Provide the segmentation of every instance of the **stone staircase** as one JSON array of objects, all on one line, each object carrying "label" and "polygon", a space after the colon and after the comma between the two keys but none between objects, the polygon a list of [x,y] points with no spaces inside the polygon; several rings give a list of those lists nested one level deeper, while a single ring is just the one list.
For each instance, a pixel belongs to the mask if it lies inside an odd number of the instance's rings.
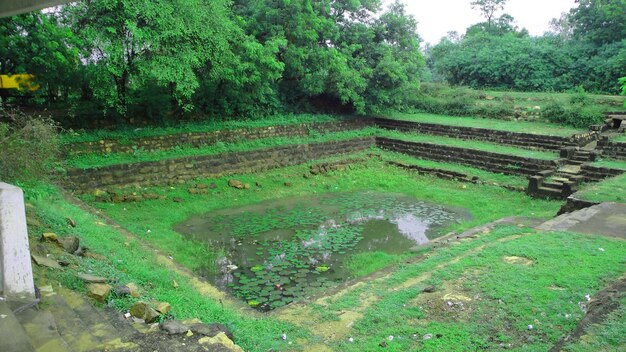
[{"label": "stone staircase", "polygon": [[190,337],[184,334],[178,335],[168,335],[159,329],[158,324],[152,326],[126,319],[123,315],[110,308],[101,309],[94,306],[80,294],[61,287],[55,287],[53,293],[51,289],[42,292],[41,303],[17,313],[13,311],[27,303],[17,301],[11,302],[0,300],[0,352],[80,352],[103,351],[205,351],[217,350],[197,343],[199,336]]},{"label": "stone staircase", "polygon": [[539,172],[538,174],[529,178],[528,194],[540,198],[565,199],[572,194],[576,192],[578,187],[584,179],[581,171],[584,164],[594,161],[597,155],[594,142],[582,148],[566,148],[560,152],[565,160],[564,164],[555,170],[547,170]]}]

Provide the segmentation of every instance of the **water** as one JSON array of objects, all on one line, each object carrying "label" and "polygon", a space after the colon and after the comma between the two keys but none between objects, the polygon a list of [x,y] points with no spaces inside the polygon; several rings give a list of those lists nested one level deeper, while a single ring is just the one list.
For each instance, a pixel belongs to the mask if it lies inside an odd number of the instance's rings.
[{"label": "water", "polygon": [[217,271],[203,273],[218,287],[227,290],[244,299],[252,306],[261,310],[269,310],[289,303],[296,299],[334,285],[352,276],[345,266],[345,261],[355,254],[378,251],[393,255],[405,253],[416,246],[420,246],[441,235],[446,226],[470,217],[466,211],[420,201],[400,194],[367,192],[331,194],[312,197],[288,198],[270,201],[240,208],[222,210],[191,218],[175,227],[177,231],[194,240],[208,243],[211,247],[220,249],[223,253],[217,264]]}]

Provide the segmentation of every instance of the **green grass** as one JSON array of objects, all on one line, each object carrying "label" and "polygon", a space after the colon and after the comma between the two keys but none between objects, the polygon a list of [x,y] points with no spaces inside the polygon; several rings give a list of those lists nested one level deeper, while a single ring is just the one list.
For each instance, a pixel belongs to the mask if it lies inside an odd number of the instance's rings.
[{"label": "green grass", "polygon": [[520,176],[500,174],[487,171],[467,166],[464,166],[457,164],[420,159],[400,153],[380,150],[376,152],[382,156],[383,160],[398,162],[409,165],[415,165],[420,167],[441,169],[456,172],[463,173],[471,177],[476,176],[483,182],[520,187],[525,187],[529,184],[527,178]]},{"label": "green grass", "polygon": [[602,181],[598,183],[594,183],[584,184],[576,194],[577,198],[594,202],[626,202],[626,172],[625,174]]},{"label": "green grass", "polygon": [[62,136],[63,143],[68,144],[73,143],[98,141],[104,139],[115,139],[122,143],[141,138],[186,133],[192,133],[209,132],[222,130],[245,129],[257,128],[280,125],[307,123],[315,123],[339,121],[342,117],[331,115],[297,114],[290,114],[288,115],[277,115],[261,119],[225,120],[211,120],[192,122],[185,122],[177,125],[165,126],[158,126],[139,128],[130,127],[113,130],[96,130],[87,132],[83,131],[69,131]]},{"label": "green grass", "polygon": [[565,346],[564,351],[578,352],[597,351],[617,351],[626,349],[626,318],[626,297],[622,297],[619,301],[620,307],[609,314],[605,320],[599,324],[594,324],[589,327],[582,338]]},{"label": "green grass", "polygon": [[599,167],[611,168],[615,169],[626,170],[626,160],[604,159],[591,163],[592,166]]},{"label": "green grass", "polygon": [[[209,190],[209,195],[191,195],[186,191],[192,183],[173,188],[149,188],[144,191],[167,195],[167,199],[118,204],[92,203],[97,207],[141,237],[172,253],[176,260],[192,269],[206,268],[215,257],[215,251],[201,244],[193,244],[172,229],[173,225],[181,222],[194,215],[199,215],[218,209],[237,207],[289,196],[313,196],[330,192],[346,192],[363,190],[402,193],[423,200],[451,206],[468,208],[474,219],[450,227],[441,232],[456,231],[511,215],[511,209],[515,209],[514,215],[537,217],[550,217],[560,208],[560,202],[533,199],[524,194],[508,191],[498,187],[469,184],[463,185],[455,181],[448,181],[419,175],[387,165],[381,161],[371,160],[350,170],[331,175],[320,175],[305,179],[301,175],[308,172],[308,167],[304,165],[269,171],[261,174],[236,176],[205,180],[200,182],[215,182],[219,187]],[[259,181],[264,187],[242,191],[228,187],[227,182],[231,177],[253,185]],[[184,206],[171,207],[173,197],[182,198]],[[292,187],[283,186],[286,181],[292,182]]]},{"label": "green grass", "polygon": [[622,136],[615,137],[612,141],[617,142],[626,142],[626,135],[622,135]]},{"label": "green grass", "polygon": [[[536,233],[532,230],[514,227],[500,227],[481,238],[431,252],[426,260],[399,268],[385,281],[369,282],[359,288],[332,301],[325,313],[338,313],[346,309],[354,309],[360,305],[359,297],[364,294],[377,301],[363,312],[363,317],[355,322],[351,335],[355,342],[341,341],[332,346],[332,350],[351,351],[375,350],[381,340],[387,343],[386,351],[456,351],[501,350],[501,344],[512,346],[506,350],[525,351],[548,351],[562,335],[573,329],[584,314],[577,302],[586,302],[585,295],[593,295],[625,272],[622,260],[626,244],[622,241],[599,236],[590,236],[564,232],[550,233]],[[611,321],[604,329],[610,331],[613,339],[621,339],[619,329],[623,324],[619,321]],[[532,265],[512,264],[503,261],[507,256],[523,257],[532,261]],[[467,297],[462,306],[453,304],[458,300],[445,297],[446,292]],[[394,286],[426,274],[425,280],[400,288]],[[423,287],[435,286],[435,294],[428,295],[422,292]],[[431,340],[422,338],[431,333]],[[534,325],[530,331],[527,325]]]},{"label": "green grass", "polygon": [[167,150],[150,152],[148,151],[138,150],[132,154],[124,153],[96,154],[91,154],[75,156],[71,157],[66,160],[66,165],[71,168],[86,169],[121,164],[163,160],[173,158],[179,158],[192,156],[209,155],[213,155],[221,153],[238,152],[282,146],[310,143],[319,143],[333,141],[338,141],[374,135],[377,129],[372,127],[368,127],[363,129],[358,130],[335,132],[326,134],[312,133],[306,137],[276,137],[225,143],[220,142],[212,145],[205,145],[198,148],[191,146],[182,146]]},{"label": "green grass", "polygon": [[414,114],[394,113],[389,113],[384,116],[394,119],[424,123],[439,124],[450,126],[457,126],[489,129],[496,130],[543,135],[560,136],[568,137],[574,134],[586,132],[585,130],[554,124],[541,122],[515,121],[507,121],[495,119],[450,116],[421,113]]},{"label": "green grass", "polygon": [[376,251],[372,252],[366,252],[353,255],[348,258],[344,264],[351,274],[356,277],[365,276],[384,268],[392,264],[396,264],[402,260],[402,258],[407,256],[390,254],[383,252]]},{"label": "green grass", "polygon": [[428,143],[484,151],[498,153],[545,160],[553,160],[559,158],[556,152],[538,151],[519,148],[492,143],[476,141],[469,141],[446,137],[427,135],[386,130],[381,130],[377,136],[402,140],[404,141]]},{"label": "green grass", "polygon": [[[74,271],[83,271],[106,277],[122,284],[134,282],[145,288],[144,294],[140,299],[146,301],[158,300],[172,303],[172,313],[177,319],[198,318],[205,322],[221,322],[233,330],[238,344],[248,351],[259,350],[279,350],[284,348],[285,343],[280,340],[280,334],[286,333],[293,338],[306,337],[307,333],[290,325],[271,318],[242,313],[232,308],[224,307],[217,301],[200,294],[187,279],[169,270],[157,262],[154,252],[145,248],[136,240],[128,240],[115,229],[107,226],[102,226],[99,219],[68,203],[53,189],[44,190],[27,190],[27,195],[34,193],[41,193],[37,199],[30,199],[47,230],[51,230],[60,235],[79,233],[82,245],[95,253],[105,256],[108,260],[81,259],[79,268],[67,268],[65,272],[50,271],[46,272],[47,279],[54,279],[73,289],[83,290],[83,284],[74,278]],[[127,311],[133,303],[134,299],[128,298],[124,300],[115,300],[115,304],[118,309]],[[31,242],[36,241],[44,227],[30,226]],[[67,226],[66,217],[70,217],[76,221],[78,227],[74,228]],[[176,280],[179,289],[172,289],[172,280]]]}]

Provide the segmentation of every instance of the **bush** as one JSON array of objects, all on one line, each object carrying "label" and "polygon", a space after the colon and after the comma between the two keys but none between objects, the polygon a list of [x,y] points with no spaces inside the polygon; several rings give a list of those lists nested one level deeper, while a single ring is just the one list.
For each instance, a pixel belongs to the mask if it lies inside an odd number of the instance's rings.
[{"label": "bush", "polygon": [[18,111],[0,111],[6,117],[5,122],[0,122],[0,176],[0,180],[6,182],[33,183],[34,181],[45,180],[58,165],[59,148],[60,143],[56,124],[50,118],[32,117]]},{"label": "bush", "polygon": [[568,119],[567,120],[568,113],[567,109],[562,105],[555,101],[549,101],[544,107],[542,111],[542,116],[549,121],[555,123],[566,123]]}]

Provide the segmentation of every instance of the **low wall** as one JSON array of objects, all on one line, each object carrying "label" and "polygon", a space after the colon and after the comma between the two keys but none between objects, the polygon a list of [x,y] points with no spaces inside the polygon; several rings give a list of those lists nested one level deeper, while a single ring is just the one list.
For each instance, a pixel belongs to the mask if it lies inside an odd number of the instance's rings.
[{"label": "low wall", "polygon": [[250,140],[275,137],[289,137],[308,136],[312,130],[325,133],[359,129],[373,124],[370,119],[361,118],[334,122],[303,124],[290,124],[247,129],[240,129],[193,133],[187,133],[141,138],[121,144],[118,140],[106,139],[93,142],[83,142],[70,144],[65,147],[66,154],[73,155],[119,153],[131,153],[137,149],[142,149],[148,151],[167,150],[177,146],[190,145],[194,147],[221,142],[232,142],[242,140]]},{"label": "low wall", "polygon": [[615,159],[619,159],[626,160],[626,143],[622,142],[610,142],[607,138],[603,138],[598,141],[597,148],[602,150],[604,156],[607,156]]},{"label": "low wall", "polygon": [[375,141],[373,136],[342,141],[308,144],[293,145],[243,152],[179,158],[159,161],[116,165],[90,169],[76,169],[68,170],[67,177],[61,184],[66,188],[81,192],[88,192],[98,188],[113,188],[131,186],[167,185],[185,182],[189,180],[204,177],[216,177],[229,174],[250,173],[299,164],[314,160],[341,154],[355,153],[371,147]]},{"label": "low wall", "polygon": [[542,135],[494,130],[488,129],[445,125],[407,121],[388,119],[378,117],[374,120],[377,126],[382,128],[407,132],[416,132],[425,134],[446,136],[451,137],[469,140],[480,140],[502,144],[512,145],[525,148],[547,150],[558,150],[563,147],[572,146],[582,146],[595,138],[596,133],[592,132],[566,137]]},{"label": "low wall", "polygon": [[529,158],[463,148],[428,143],[416,142],[411,142],[380,137],[376,137],[376,142],[377,146],[383,149],[406,154],[424,159],[461,164],[497,173],[527,176],[535,175],[540,171],[550,169],[556,169],[559,163],[555,160],[546,160]]},{"label": "low wall", "polygon": [[610,177],[618,176],[626,172],[625,170],[615,169],[612,168],[598,167],[586,164],[581,166],[581,173],[584,177],[584,182],[598,182]]}]

